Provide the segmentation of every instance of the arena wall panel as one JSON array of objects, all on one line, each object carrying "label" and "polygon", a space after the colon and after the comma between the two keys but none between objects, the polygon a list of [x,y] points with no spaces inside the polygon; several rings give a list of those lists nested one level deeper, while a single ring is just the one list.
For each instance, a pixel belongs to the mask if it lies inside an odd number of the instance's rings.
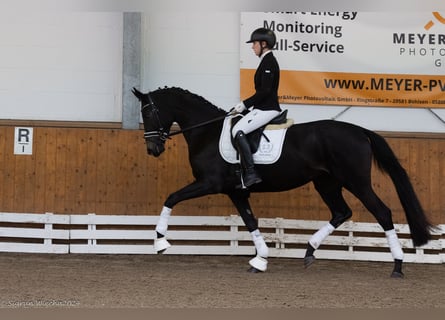
[{"label": "arena wall panel", "polygon": [[[158,158],[147,156],[142,130],[124,130],[113,128],[85,128],[38,126],[34,127],[33,155],[13,155],[14,126],[0,124],[0,212],[16,212],[37,213],[52,212],[58,214],[83,214],[90,213],[114,215],[155,215],[159,212],[167,195],[194,180],[188,162],[187,146],[182,136],[176,136],[167,141],[165,153]],[[425,210],[434,223],[445,223],[445,135],[440,134],[432,135],[383,133],[408,173]],[[282,217],[292,219],[329,220],[330,214],[311,184],[287,192],[250,195],[255,216],[265,218]],[[211,195],[177,204],[173,215],[208,216],[237,214],[231,203],[224,195]],[[392,210],[395,224],[407,222],[390,178],[373,169],[373,184],[376,192]],[[360,222],[376,222],[358,200],[345,191],[345,196],[353,211],[353,220]]]}]

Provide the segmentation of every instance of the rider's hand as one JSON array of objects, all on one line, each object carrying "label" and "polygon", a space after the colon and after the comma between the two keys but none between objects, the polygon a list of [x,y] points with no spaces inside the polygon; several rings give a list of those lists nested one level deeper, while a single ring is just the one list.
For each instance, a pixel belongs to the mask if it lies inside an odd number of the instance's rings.
[{"label": "rider's hand", "polygon": [[243,102],[241,102],[237,104],[234,108],[235,112],[239,113],[243,112],[246,108]]}]

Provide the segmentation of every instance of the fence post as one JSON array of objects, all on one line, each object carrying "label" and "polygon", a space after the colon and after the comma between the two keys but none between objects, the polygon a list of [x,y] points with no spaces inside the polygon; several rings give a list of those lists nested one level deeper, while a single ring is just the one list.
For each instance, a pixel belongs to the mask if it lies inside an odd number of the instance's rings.
[{"label": "fence post", "polygon": [[[88,229],[90,232],[90,234],[93,234],[96,229],[96,225],[93,221],[95,216],[95,213],[89,213],[88,215],[89,219],[88,224]],[[93,238],[89,238],[91,239],[88,239],[88,245],[94,246],[97,244],[97,240]]]},{"label": "fence post", "polygon": [[[52,228],[53,230],[53,225],[50,217],[54,214],[47,212],[45,214],[46,222],[44,226],[45,232],[46,236],[47,235],[51,234]],[[52,238],[47,238],[45,235],[44,241],[44,245],[49,247],[52,243]]]}]

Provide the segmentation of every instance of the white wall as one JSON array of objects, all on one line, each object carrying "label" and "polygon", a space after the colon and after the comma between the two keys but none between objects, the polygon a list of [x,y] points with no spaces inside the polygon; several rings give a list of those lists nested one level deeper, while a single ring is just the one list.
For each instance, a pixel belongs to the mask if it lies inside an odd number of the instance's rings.
[{"label": "white wall", "polygon": [[212,12],[157,12],[145,14],[143,24],[143,44],[144,48],[143,57],[143,83],[142,88],[151,90],[166,86],[179,86],[201,95],[216,105],[221,107],[233,105],[239,98],[239,14],[231,12],[216,13]]},{"label": "white wall", "polygon": [[[62,120],[73,121],[121,121],[122,51],[122,12],[63,12],[0,11],[0,119]],[[151,90],[165,86],[180,86],[203,96],[214,104],[227,110],[239,101],[239,57],[240,43],[246,39],[239,39],[240,11],[209,11],[188,10],[184,11],[148,10],[143,13],[143,45],[142,90]],[[358,124],[374,130],[425,132],[445,132],[445,110],[434,109],[439,118],[427,109],[406,109],[353,107],[342,113],[347,107],[322,106],[284,105],[297,123],[321,119],[333,118]]]},{"label": "white wall", "polygon": [[[143,30],[144,43],[143,62],[143,90],[151,90],[166,86],[179,86],[201,95],[214,104],[227,110],[239,101],[239,59],[240,41],[239,37],[240,17],[240,12],[186,12],[148,12],[144,15]],[[283,105],[297,123],[321,119],[335,118],[339,120],[355,123],[373,130],[384,131],[429,132],[445,132],[445,109],[433,109],[437,116],[427,109],[376,108],[372,107],[352,107],[346,111],[347,107],[302,105]]]},{"label": "white wall", "polygon": [[15,12],[2,11],[0,15],[0,119],[58,120],[79,121],[121,121],[122,53],[122,13],[78,12]]}]

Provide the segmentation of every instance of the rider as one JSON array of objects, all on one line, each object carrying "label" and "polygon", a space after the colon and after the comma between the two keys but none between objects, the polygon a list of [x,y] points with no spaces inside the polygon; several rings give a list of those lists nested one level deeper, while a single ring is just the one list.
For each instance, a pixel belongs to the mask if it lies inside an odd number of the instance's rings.
[{"label": "rider", "polygon": [[243,170],[243,183],[247,187],[263,181],[257,172],[256,172],[250,147],[245,135],[261,127],[277,116],[281,111],[278,100],[278,91],[280,72],[278,63],[272,52],[276,42],[276,36],[272,30],[264,28],[257,28],[251,35],[250,40],[245,43],[252,43],[252,48],[254,52],[261,60],[254,77],[255,93],[250,97],[241,102],[234,107],[234,111],[240,113],[249,108],[249,112],[232,128],[232,136],[235,142],[235,146],[239,153]]}]

